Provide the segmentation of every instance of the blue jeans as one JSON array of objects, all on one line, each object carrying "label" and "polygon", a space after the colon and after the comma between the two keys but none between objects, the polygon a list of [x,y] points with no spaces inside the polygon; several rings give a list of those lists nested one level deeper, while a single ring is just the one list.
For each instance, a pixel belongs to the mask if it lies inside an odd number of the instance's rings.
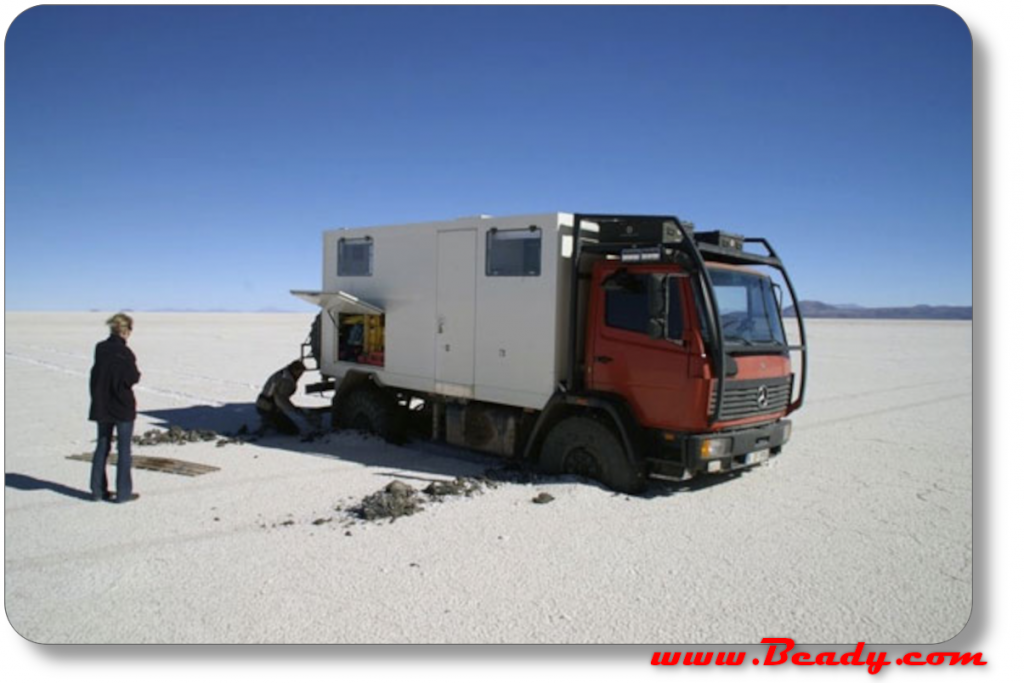
[{"label": "blue jeans", "polygon": [[115,424],[117,429],[117,448],[118,452],[116,489],[118,502],[128,499],[132,493],[131,462],[131,443],[134,421],[114,422],[97,422],[97,444],[93,459],[91,475],[91,493],[96,498],[100,498],[108,489],[106,462],[111,450],[111,445]]}]

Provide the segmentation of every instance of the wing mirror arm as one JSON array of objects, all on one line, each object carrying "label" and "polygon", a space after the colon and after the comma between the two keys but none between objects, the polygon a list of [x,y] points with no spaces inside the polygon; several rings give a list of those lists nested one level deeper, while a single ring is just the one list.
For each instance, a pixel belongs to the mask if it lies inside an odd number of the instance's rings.
[{"label": "wing mirror arm", "polygon": [[667,278],[664,274],[650,274],[647,279],[648,324],[647,329],[650,339],[664,339],[667,331],[667,322],[666,318],[667,306],[666,286]]}]

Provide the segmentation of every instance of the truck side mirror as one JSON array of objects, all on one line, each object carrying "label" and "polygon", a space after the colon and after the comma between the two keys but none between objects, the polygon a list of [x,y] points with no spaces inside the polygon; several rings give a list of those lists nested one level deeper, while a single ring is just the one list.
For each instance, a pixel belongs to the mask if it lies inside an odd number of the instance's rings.
[{"label": "truck side mirror", "polygon": [[780,316],[782,316],[784,311],[783,304],[783,292],[781,286],[777,283],[772,282],[772,287],[774,292],[777,305]]},{"label": "truck side mirror", "polygon": [[601,284],[602,289],[606,291],[625,291],[629,289],[629,285],[634,279],[625,268],[620,268],[603,280]]},{"label": "truck side mirror", "polygon": [[652,274],[647,277],[648,329],[648,336],[653,339],[664,339],[667,325],[666,320],[666,297],[665,284],[666,276],[662,274]]}]

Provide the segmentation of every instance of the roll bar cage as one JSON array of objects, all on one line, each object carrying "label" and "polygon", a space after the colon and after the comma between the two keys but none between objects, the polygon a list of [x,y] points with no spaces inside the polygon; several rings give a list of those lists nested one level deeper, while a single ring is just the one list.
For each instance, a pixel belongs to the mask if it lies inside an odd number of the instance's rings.
[{"label": "roll bar cage", "polygon": [[[762,255],[724,247],[701,240],[702,234],[694,232],[693,224],[683,222],[673,216],[601,214],[574,214],[572,238],[572,284],[570,292],[570,323],[568,353],[568,392],[577,392],[582,384],[582,374],[577,367],[578,321],[580,274],[580,258],[583,253],[608,254],[622,253],[626,249],[657,248],[666,253],[671,250],[681,252],[699,278],[705,305],[711,313],[712,327],[711,354],[716,382],[716,399],[711,420],[712,425],[720,420],[725,386],[726,352],[717,299],[704,257],[709,255],[714,261],[735,265],[760,265],[772,267],[780,272],[790,293],[800,333],[800,344],[788,346],[788,350],[801,352],[801,376],[799,396],[789,403],[787,414],[797,410],[804,401],[807,373],[807,347],[804,323],[795,289],[781,260],[767,239],[743,237],[743,244],[761,244],[768,254]],[[680,233],[679,241],[665,242],[664,235],[665,224],[673,224]],[[583,222],[597,224],[597,234],[584,234],[580,226]],[[617,228],[613,236],[605,235],[606,227],[610,233]]]}]

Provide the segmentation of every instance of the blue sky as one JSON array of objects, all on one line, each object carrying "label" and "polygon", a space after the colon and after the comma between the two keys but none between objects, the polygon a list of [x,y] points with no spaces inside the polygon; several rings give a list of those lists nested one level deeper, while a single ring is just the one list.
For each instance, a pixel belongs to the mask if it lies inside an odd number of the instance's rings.
[{"label": "blue sky", "polygon": [[770,237],[786,261],[801,298],[868,305],[971,303],[971,37],[960,17],[942,7],[444,7],[38,7],[19,15],[6,39],[5,309],[313,309],[289,296],[289,288],[319,288],[323,229],[438,219],[484,213],[499,215],[553,211],[671,213],[710,228]]}]

